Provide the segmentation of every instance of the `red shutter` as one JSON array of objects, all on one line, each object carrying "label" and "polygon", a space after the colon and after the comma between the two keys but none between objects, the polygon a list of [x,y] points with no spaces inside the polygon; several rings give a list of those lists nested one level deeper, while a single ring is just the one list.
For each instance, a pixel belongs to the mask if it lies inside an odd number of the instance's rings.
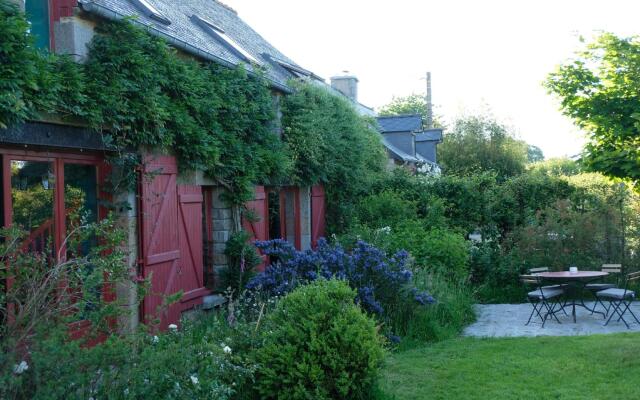
[{"label": "red shutter", "polygon": [[[255,192],[254,199],[245,204],[247,210],[253,213],[254,220],[250,221],[244,217],[242,221],[243,229],[251,235],[251,240],[253,241],[257,240],[262,241],[269,239],[269,231],[268,200],[265,191],[264,186],[255,186]],[[267,257],[263,255],[262,257],[263,261],[258,267],[258,271],[263,271],[268,262]]]},{"label": "red shutter", "polygon": [[[167,309],[160,310],[164,297],[176,293],[179,289],[179,276],[180,246],[178,224],[178,203],[176,179],[177,175],[177,165],[174,157],[167,156],[146,159],[141,180],[141,199],[140,216],[142,260],[142,274],[145,279],[151,279],[151,286],[150,291],[144,299],[142,305],[143,319],[147,324],[155,317],[160,317],[160,329],[166,329],[168,325],[179,321],[179,308],[175,304]],[[159,310],[163,312],[158,315]]]},{"label": "red shutter", "polygon": [[318,239],[325,236],[325,194],[323,186],[317,185],[312,187],[311,194],[311,207],[312,219],[311,223],[312,237],[312,247],[316,249]]}]

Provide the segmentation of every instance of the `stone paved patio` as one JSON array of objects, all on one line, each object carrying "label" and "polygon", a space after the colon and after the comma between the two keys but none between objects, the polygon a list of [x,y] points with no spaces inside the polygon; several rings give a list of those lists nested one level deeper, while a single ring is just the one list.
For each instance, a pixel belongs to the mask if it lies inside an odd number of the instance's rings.
[{"label": "stone paved patio", "polygon": [[[623,322],[615,322],[616,318],[612,319],[608,326],[603,326],[605,321],[600,314],[590,315],[590,312],[580,307],[576,307],[577,323],[573,323],[572,317],[562,313],[558,314],[559,324],[554,319],[547,321],[544,328],[541,327],[540,319],[534,320],[527,326],[524,326],[532,309],[531,304],[495,304],[491,305],[475,305],[477,321],[464,330],[463,335],[477,337],[510,337],[533,336],[567,336],[630,332],[640,332],[640,327],[629,313],[624,316],[631,328],[627,329]],[[631,307],[640,320],[640,302],[635,302]],[[588,307],[593,307],[594,303],[587,303]],[[571,313],[568,307],[566,312]]]}]

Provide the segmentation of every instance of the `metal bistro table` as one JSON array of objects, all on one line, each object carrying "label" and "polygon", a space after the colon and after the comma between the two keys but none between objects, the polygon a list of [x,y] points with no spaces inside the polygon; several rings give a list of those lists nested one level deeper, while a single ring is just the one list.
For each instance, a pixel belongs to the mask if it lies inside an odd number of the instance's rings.
[{"label": "metal bistro table", "polygon": [[560,272],[543,272],[538,274],[543,280],[551,282],[554,284],[568,284],[571,289],[572,287],[572,298],[571,303],[565,302],[561,307],[571,306],[572,310],[573,322],[576,323],[576,306],[580,306],[594,313],[600,314],[605,318],[605,313],[596,310],[588,307],[584,302],[582,295],[587,284],[601,279],[609,274],[608,272],[596,271],[581,271],[575,272],[564,271]]}]

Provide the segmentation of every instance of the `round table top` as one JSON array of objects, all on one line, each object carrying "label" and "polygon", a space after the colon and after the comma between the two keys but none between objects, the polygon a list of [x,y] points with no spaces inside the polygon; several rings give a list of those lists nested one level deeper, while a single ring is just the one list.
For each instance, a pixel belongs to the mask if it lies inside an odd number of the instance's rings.
[{"label": "round table top", "polygon": [[536,275],[546,279],[578,280],[588,278],[592,278],[603,277],[609,275],[609,272],[597,271],[580,271],[573,273],[566,271],[562,271],[558,272],[543,272]]}]

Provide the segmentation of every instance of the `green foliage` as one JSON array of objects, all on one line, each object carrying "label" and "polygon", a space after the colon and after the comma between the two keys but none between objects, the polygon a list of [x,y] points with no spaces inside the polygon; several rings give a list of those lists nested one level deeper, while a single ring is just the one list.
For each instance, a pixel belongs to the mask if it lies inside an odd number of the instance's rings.
[{"label": "green foliage", "polygon": [[580,163],[567,158],[553,158],[550,159],[533,163],[528,166],[528,171],[544,175],[561,176],[570,176],[578,174],[583,171]]},{"label": "green foliage", "polygon": [[365,197],[361,199],[357,206],[356,211],[357,220],[362,224],[371,228],[393,227],[407,220],[415,219],[417,216],[416,202],[402,198],[400,194],[392,191],[383,191],[383,192]]},{"label": "green foliage", "polygon": [[[397,97],[393,97],[390,103],[382,107],[379,111],[379,116],[391,116],[398,115],[417,114],[421,116],[423,123],[425,123],[427,118],[427,104],[424,96],[416,93],[407,96]],[[442,127],[442,125],[434,119],[434,127]]]},{"label": "green foliage", "polygon": [[42,59],[33,49],[33,40],[31,36],[25,34],[29,27],[28,23],[15,4],[3,1],[0,5],[0,36],[2,40],[0,44],[0,128],[5,128],[27,118],[32,115],[34,96],[40,86],[39,71],[42,66]]},{"label": "green foliage", "polygon": [[0,33],[3,39],[0,49],[0,127],[18,123],[35,116],[39,112],[55,113],[59,118],[80,118],[102,135],[115,149],[124,152],[133,149],[149,148],[169,152],[177,156],[182,169],[200,169],[227,188],[230,202],[238,204],[250,198],[253,183],[273,184],[282,182],[290,170],[291,163],[282,143],[272,129],[273,112],[271,95],[266,81],[259,72],[250,76],[243,67],[229,69],[213,64],[205,64],[180,56],[165,41],[126,21],[102,23],[98,25],[85,64],[77,64],[67,57],[40,53],[34,48],[25,17],[3,1],[1,8]]},{"label": "green foliage", "polygon": [[418,221],[408,221],[400,226],[389,236],[391,250],[407,249],[415,259],[416,268],[439,274],[455,281],[467,279],[469,273],[468,266],[469,251],[467,242],[463,235],[446,228],[436,227],[430,229]]},{"label": "green foliage", "polygon": [[238,398],[248,390],[255,368],[249,357],[249,351],[256,341],[252,336],[253,327],[241,322],[230,328],[223,314],[215,313],[194,322],[185,321],[179,330],[153,336],[143,333],[120,336],[112,335],[105,341],[92,347],[83,347],[81,342],[72,340],[61,330],[50,331],[37,336],[31,345],[27,371],[17,375],[10,371],[16,360],[5,367],[0,382],[7,383],[0,388],[0,396],[4,399],[85,399],[89,398],[116,399],[130,398],[137,399],[157,398],[168,399],[225,399]]},{"label": "green foliage", "polygon": [[255,269],[262,261],[254,245],[249,243],[250,235],[246,231],[242,230],[232,234],[226,242],[225,254],[228,258],[228,266],[221,274],[222,281],[221,288],[231,288],[238,295],[242,292],[247,283],[255,273]]},{"label": "green foliage", "polygon": [[307,82],[290,82],[296,91],[286,97],[282,103],[284,138],[288,151],[293,161],[293,183],[302,186],[323,183],[327,194],[327,221],[329,231],[337,231],[351,220],[355,203],[358,197],[367,192],[371,185],[384,170],[385,152],[378,133],[374,127],[374,123],[358,115],[353,106],[345,98],[335,95],[324,88]]},{"label": "green foliage", "polygon": [[101,24],[91,44],[88,59],[85,65],[88,118],[95,128],[108,127],[110,135],[119,148],[146,146],[174,151],[178,157],[182,168],[203,170],[230,190],[233,202],[240,202],[249,198],[253,183],[269,183],[271,178],[278,180],[289,167],[281,143],[269,126],[273,117],[271,97],[266,81],[259,76],[249,76],[242,66],[232,70],[212,64],[206,65],[181,57],[163,40],[156,38],[127,22]]},{"label": "green foliage", "polygon": [[384,354],[381,338],[378,335],[375,324],[353,301],[356,294],[345,282],[334,280],[326,281],[320,280],[297,289],[284,298],[277,306],[274,312],[268,316],[264,346],[257,351],[258,368],[256,377],[258,390],[262,399],[282,398],[289,399],[368,399]]},{"label": "green foliage", "polygon": [[458,336],[466,325],[474,321],[475,317],[473,306],[475,302],[471,288],[465,282],[452,280],[439,274],[431,273],[425,270],[416,270],[413,281],[417,288],[430,292],[438,301],[433,305],[415,310],[406,326],[405,337],[401,343],[400,348],[410,347],[417,341],[426,341],[435,342],[453,338]]},{"label": "green foliage", "polygon": [[576,124],[590,134],[590,140],[586,147],[583,162],[587,167],[613,177],[628,178],[637,181],[640,177],[640,159],[638,151],[638,144],[640,124],[640,41],[637,37],[621,38],[609,33],[603,33],[594,42],[589,44],[572,59],[559,67],[547,77],[546,85],[549,91],[560,98],[563,113],[573,119]]},{"label": "green foliage", "polygon": [[443,143],[438,146],[438,158],[445,174],[467,175],[483,171],[492,171],[496,173],[499,180],[503,180],[507,178],[524,172],[525,166],[528,161],[528,147],[526,143],[515,138],[514,134],[505,126],[489,116],[480,115],[460,118],[455,122],[453,128],[445,134]]}]

